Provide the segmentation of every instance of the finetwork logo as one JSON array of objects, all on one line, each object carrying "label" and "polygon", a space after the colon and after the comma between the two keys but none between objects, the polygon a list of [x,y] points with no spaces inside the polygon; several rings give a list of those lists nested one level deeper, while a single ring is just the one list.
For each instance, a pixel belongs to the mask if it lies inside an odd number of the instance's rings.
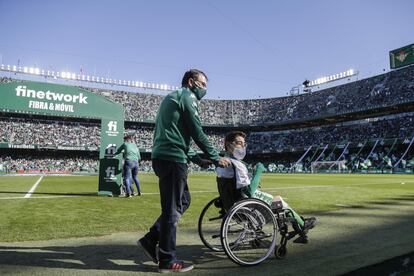
[{"label": "finetwork logo", "polygon": [[108,131],[116,132],[117,130],[117,122],[115,121],[110,121],[108,124]]},{"label": "finetwork logo", "polygon": [[62,102],[63,101],[69,103],[73,103],[88,104],[87,99],[88,97],[84,96],[82,92],[77,95],[59,93],[48,91],[38,91],[30,89],[26,89],[28,87],[19,85],[15,88],[16,94],[16,96],[21,97],[25,97],[37,99],[44,99],[54,101],[58,101]]},{"label": "finetwork logo", "polygon": [[111,166],[112,167],[107,167],[105,171],[106,175],[105,180],[112,180],[110,181],[116,180],[115,171],[115,167]]},{"label": "finetwork logo", "polygon": [[[28,100],[28,108],[32,109],[64,112],[69,113],[74,113],[76,106],[71,103],[88,104],[87,99],[88,97],[84,96],[82,92],[77,95],[58,93],[49,91],[38,91],[29,89],[25,86],[20,85],[15,88],[17,98],[18,97],[22,97],[35,99],[37,100]],[[46,101],[39,101],[41,100],[48,100]]]},{"label": "finetwork logo", "polygon": [[109,121],[109,123],[107,125],[107,130],[106,132],[108,136],[118,136],[119,132],[117,130],[117,121]]},{"label": "finetwork logo", "polygon": [[116,149],[116,144],[108,144],[108,145],[105,150],[105,156],[108,157],[113,157],[115,155]]}]

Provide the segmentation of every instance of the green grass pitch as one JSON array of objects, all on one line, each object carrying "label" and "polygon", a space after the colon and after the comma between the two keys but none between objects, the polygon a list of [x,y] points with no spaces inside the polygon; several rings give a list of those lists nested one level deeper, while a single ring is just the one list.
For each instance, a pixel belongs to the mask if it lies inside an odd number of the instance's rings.
[{"label": "green grass pitch", "polygon": [[[150,227],[160,213],[159,194],[157,179],[153,174],[139,174],[143,196],[130,198],[97,197],[98,179],[94,176],[45,176],[30,198],[23,198],[40,176],[13,177],[9,176],[0,177],[0,242],[30,241],[60,238],[97,236],[120,232],[130,232],[146,230]],[[262,179],[261,189],[274,195],[279,194],[300,214],[317,216],[325,212],[348,207],[357,207],[367,203],[408,196],[414,196],[414,175],[351,175],[265,174]],[[191,206],[179,222],[180,228],[196,229],[198,217],[205,204],[217,194],[215,174],[201,173],[199,174],[190,174],[188,180],[192,199]]]}]

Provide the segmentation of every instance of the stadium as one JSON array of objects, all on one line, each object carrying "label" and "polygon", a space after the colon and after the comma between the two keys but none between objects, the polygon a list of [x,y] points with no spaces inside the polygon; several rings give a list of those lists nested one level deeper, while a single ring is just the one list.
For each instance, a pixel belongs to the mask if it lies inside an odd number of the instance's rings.
[{"label": "stadium", "polygon": [[[200,104],[200,114],[205,132],[218,150],[223,152],[223,140],[226,132],[236,129],[247,132],[248,163],[263,162],[267,168],[266,179],[275,179],[278,185],[265,187],[270,190],[287,189],[306,183],[304,189],[315,187],[323,182],[323,192],[329,194],[328,188],[334,189],[336,184],[352,182],[355,188],[367,188],[371,185],[379,185],[367,195],[357,199],[345,194],[342,200],[334,200],[317,204],[310,197],[296,198],[285,191],[291,201],[301,209],[321,215],[325,212],[343,207],[348,208],[369,208],[363,204],[386,204],[386,200],[401,199],[411,203],[414,162],[414,92],[414,65],[408,65],[384,74],[309,93],[305,93],[276,98],[249,100],[203,100]],[[151,164],[151,150],[156,110],[164,96],[142,90],[138,93],[85,86],[52,84],[29,80],[23,69],[2,65],[3,74],[0,89],[4,96],[9,88],[25,104],[14,103],[15,107],[7,106],[7,100],[2,102],[1,125],[1,173],[2,199],[8,200],[3,208],[13,208],[12,198],[31,197],[38,200],[67,200],[66,205],[80,204],[67,220],[54,214],[49,217],[59,220],[65,227],[49,223],[40,227],[36,224],[23,231],[19,229],[28,218],[17,219],[17,224],[11,226],[15,231],[2,227],[2,234],[4,242],[100,235],[146,228],[151,223],[150,219],[137,225],[129,223],[114,228],[105,226],[94,220],[88,225],[85,220],[90,221],[89,215],[76,213],[91,203],[79,203],[77,198],[88,198],[97,194],[97,176],[102,165],[102,145],[101,134],[100,112],[88,112],[85,116],[77,105],[66,108],[55,108],[51,114],[34,97],[53,91],[85,91],[79,96],[68,96],[67,103],[92,101],[91,93],[104,100],[118,105],[125,109],[124,130],[119,133],[134,133],[142,158],[139,166],[145,192],[151,195],[145,205],[156,199],[157,190]],[[209,182],[210,191],[200,195],[197,205],[182,223],[185,227],[191,229],[203,205],[214,193],[214,167],[202,171],[196,166],[191,166],[190,180],[196,189],[205,190],[204,181]],[[99,191],[109,190],[114,197],[121,193],[120,182],[116,179],[111,182],[116,188],[99,183]],[[39,207],[40,202],[31,202],[32,207],[40,211],[37,217],[50,208],[56,208],[57,201],[48,206]],[[26,191],[32,182],[38,183],[36,175],[40,175],[41,185],[34,191]],[[402,191],[389,188],[389,183],[407,184]],[[112,208],[120,208],[122,202],[111,202]],[[342,272],[360,268],[344,266]],[[325,270],[320,273],[336,273],[342,270]],[[36,87],[37,93],[28,94],[31,87]],[[63,175],[77,175],[81,180],[71,178]],[[28,175],[21,182],[17,175]],[[321,191],[309,191],[314,197]],[[15,257],[22,257],[22,253],[14,252]],[[17,177],[19,185],[11,185]],[[64,266],[81,269],[74,264]],[[338,179],[332,183],[327,182],[331,178]],[[131,209],[136,203],[128,202]],[[79,220],[79,224],[67,226]],[[111,218],[120,214],[115,211]]]},{"label": "stadium", "polygon": [[[224,89],[217,98],[206,97],[193,103],[208,140],[220,156],[228,157],[225,146],[225,135],[233,131],[245,132],[246,156],[243,160],[249,172],[256,172],[259,162],[265,167],[258,188],[274,196],[282,196],[303,219],[316,217],[316,227],[304,230],[293,223],[291,207],[266,205],[264,200],[245,198],[231,202],[231,207],[226,210],[217,165],[200,166],[188,161],[188,186],[191,192],[191,206],[179,219],[177,235],[177,250],[183,259],[194,264],[192,275],[411,275],[414,270],[414,131],[414,43],[383,52],[391,69],[363,76],[355,68],[312,80],[307,78],[289,91],[265,97],[252,94],[246,99],[234,90],[231,100]],[[163,100],[182,87],[161,83],[163,71],[181,71],[182,67],[167,66],[153,70],[156,64],[134,63],[149,75],[138,80],[119,79],[111,76],[71,71],[62,64],[25,66],[20,59],[15,64],[3,62],[3,52],[8,53],[8,46],[0,41],[0,178],[0,275],[150,275],[162,272],[138,243],[160,214],[162,191],[152,158],[157,121]],[[138,176],[141,183],[139,195],[126,192],[123,156],[115,154],[126,137],[132,137],[139,150]],[[235,37],[237,31],[260,46],[261,51],[274,53],[259,35],[262,24],[252,33],[211,1],[206,4],[216,15],[219,28],[227,29],[221,18],[236,29],[226,33],[225,44]],[[25,48],[29,53],[62,56],[65,64],[82,55],[78,48],[72,56],[58,51],[42,50],[31,44]],[[152,56],[151,41],[158,41],[146,32],[144,55]],[[192,136],[191,147],[205,161],[209,155],[199,147]],[[220,59],[233,59],[222,47],[224,52],[217,52]],[[219,79],[213,69],[210,84]],[[295,78],[303,78],[300,72],[291,70]],[[105,32],[114,34],[122,31],[108,28]],[[242,75],[240,83],[255,77]],[[109,42],[106,37],[94,50]],[[112,11],[104,16],[105,20],[117,12]],[[168,33],[167,26],[162,25],[164,36]],[[89,11],[86,7],[82,13],[89,18]],[[120,59],[122,63],[131,64],[135,62]],[[90,40],[84,37],[80,41],[84,44]],[[167,12],[159,11],[167,20]],[[160,83],[143,79],[159,79]],[[218,35],[213,43],[223,39]],[[233,79],[229,71],[226,79]],[[121,52],[124,46],[116,45]],[[324,65],[322,60],[315,67]],[[309,37],[305,34],[301,43]]]},{"label": "stadium", "polygon": [[[200,115],[206,133],[219,151],[223,151],[223,139],[226,132],[237,129],[248,132],[249,160],[264,162],[269,172],[293,173],[323,172],[358,173],[413,173],[414,163],[413,149],[414,127],[413,85],[414,71],[412,65],[388,73],[314,92],[277,98],[249,100],[205,100],[200,103]],[[6,173],[66,173],[98,172],[98,157],[96,153],[100,146],[100,121],[76,115],[73,110],[62,110],[63,116],[48,116],[42,113],[42,106],[34,106],[39,101],[29,101],[28,109],[34,110],[20,113],[8,112],[12,108],[2,108],[1,126],[2,162],[1,172]],[[151,171],[150,156],[156,111],[164,96],[145,92],[136,93],[105,89],[81,87],[85,90],[105,98],[125,108],[125,133],[135,132],[136,142],[142,153],[141,170]],[[2,84],[16,83],[19,96],[22,80],[3,76]],[[14,74],[25,71],[21,68],[13,70],[2,64],[2,70]],[[39,83],[40,90],[47,91],[49,87],[44,87]],[[90,118],[99,116],[95,114],[88,114]]]}]

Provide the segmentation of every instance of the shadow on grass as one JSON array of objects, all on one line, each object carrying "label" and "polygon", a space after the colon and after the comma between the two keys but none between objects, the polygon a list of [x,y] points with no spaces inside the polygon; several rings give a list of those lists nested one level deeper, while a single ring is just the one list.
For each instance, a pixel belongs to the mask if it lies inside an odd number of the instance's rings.
[{"label": "shadow on grass", "polygon": [[[24,267],[38,267],[83,270],[122,271],[139,272],[158,272],[158,265],[149,260],[137,246],[133,245],[116,245],[111,244],[107,245],[62,246],[27,247],[9,246],[0,246],[0,266],[5,265]],[[211,253],[210,255],[206,248],[200,245],[184,245],[176,247],[181,257],[185,260],[192,260],[196,263],[208,264],[206,263],[217,261],[221,257]],[[233,266],[231,262],[227,265]],[[222,258],[226,258],[223,253]]]},{"label": "shadow on grass", "polygon": [[[63,196],[61,195],[68,196],[97,196],[97,193],[73,193],[67,192],[69,193],[61,192],[63,193],[53,192],[54,193],[48,192],[33,192],[32,195],[52,195]],[[28,193],[26,192],[8,191],[0,191],[0,194],[20,194],[25,195]]]},{"label": "shadow on grass", "polygon": [[[340,209],[348,209],[346,208],[356,209],[377,210],[387,208],[384,206],[399,206],[410,205],[410,201],[414,201],[414,194],[410,194],[406,195],[403,195],[398,197],[384,198],[377,200],[364,202],[360,204],[334,204],[335,207],[340,207]],[[383,205],[383,207],[380,206]]]},{"label": "shadow on grass", "polygon": [[[318,222],[317,227],[309,232],[310,243],[302,246],[288,242],[288,254],[285,260],[276,260],[273,255],[259,266],[248,268],[237,266],[230,261],[225,254],[212,252],[199,244],[193,244],[197,238],[195,229],[190,229],[183,235],[188,243],[183,242],[176,248],[181,258],[188,260],[193,260],[196,265],[195,273],[204,275],[214,274],[225,275],[275,275],[275,273],[282,275],[339,275],[363,267],[375,264],[410,251],[414,248],[414,237],[411,232],[414,226],[414,203],[404,199],[414,198],[413,194],[401,196],[404,200],[398,201],[397,197],[380,199],[374,202],[367,202],[353,208],[344,208],[338,211],[317,214]],[[112,272],[118,271],[129,272],[157,272],[157,265],[151,262],[136,245],[117,245],[112,241],[108,239],[109,244],[85,244],[73,246],[27,246],[6,245],[0,246],[0,265],[5,269],[31,269],[28,267],[58,268],[71,270],[74,274],[91,270],[107,271]],[[55,270],[45,271],[44,275],[57,275]],[[10,265],[15,266],[8,268],[4,265]],[[366,208],[371,212],[364,212]],[[376,213],[376,209],[381,212]]]},{"label": "shadow on grass", "polygon": [[404,195],[397,197],[391,198],[394,200],[410,201],[414,201],[414,194],[410,194],[408,195]]}]

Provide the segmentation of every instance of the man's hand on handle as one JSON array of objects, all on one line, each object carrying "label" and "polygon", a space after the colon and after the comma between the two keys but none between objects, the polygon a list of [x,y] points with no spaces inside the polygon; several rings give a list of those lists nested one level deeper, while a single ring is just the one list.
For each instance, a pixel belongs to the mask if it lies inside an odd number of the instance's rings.
[{"label": "man's hand on handle", "polygon": [[231,163],[229,159],[227,158],[222,157],[218,162],[218,166],[221,167],[226,167],[230,166]]}]

